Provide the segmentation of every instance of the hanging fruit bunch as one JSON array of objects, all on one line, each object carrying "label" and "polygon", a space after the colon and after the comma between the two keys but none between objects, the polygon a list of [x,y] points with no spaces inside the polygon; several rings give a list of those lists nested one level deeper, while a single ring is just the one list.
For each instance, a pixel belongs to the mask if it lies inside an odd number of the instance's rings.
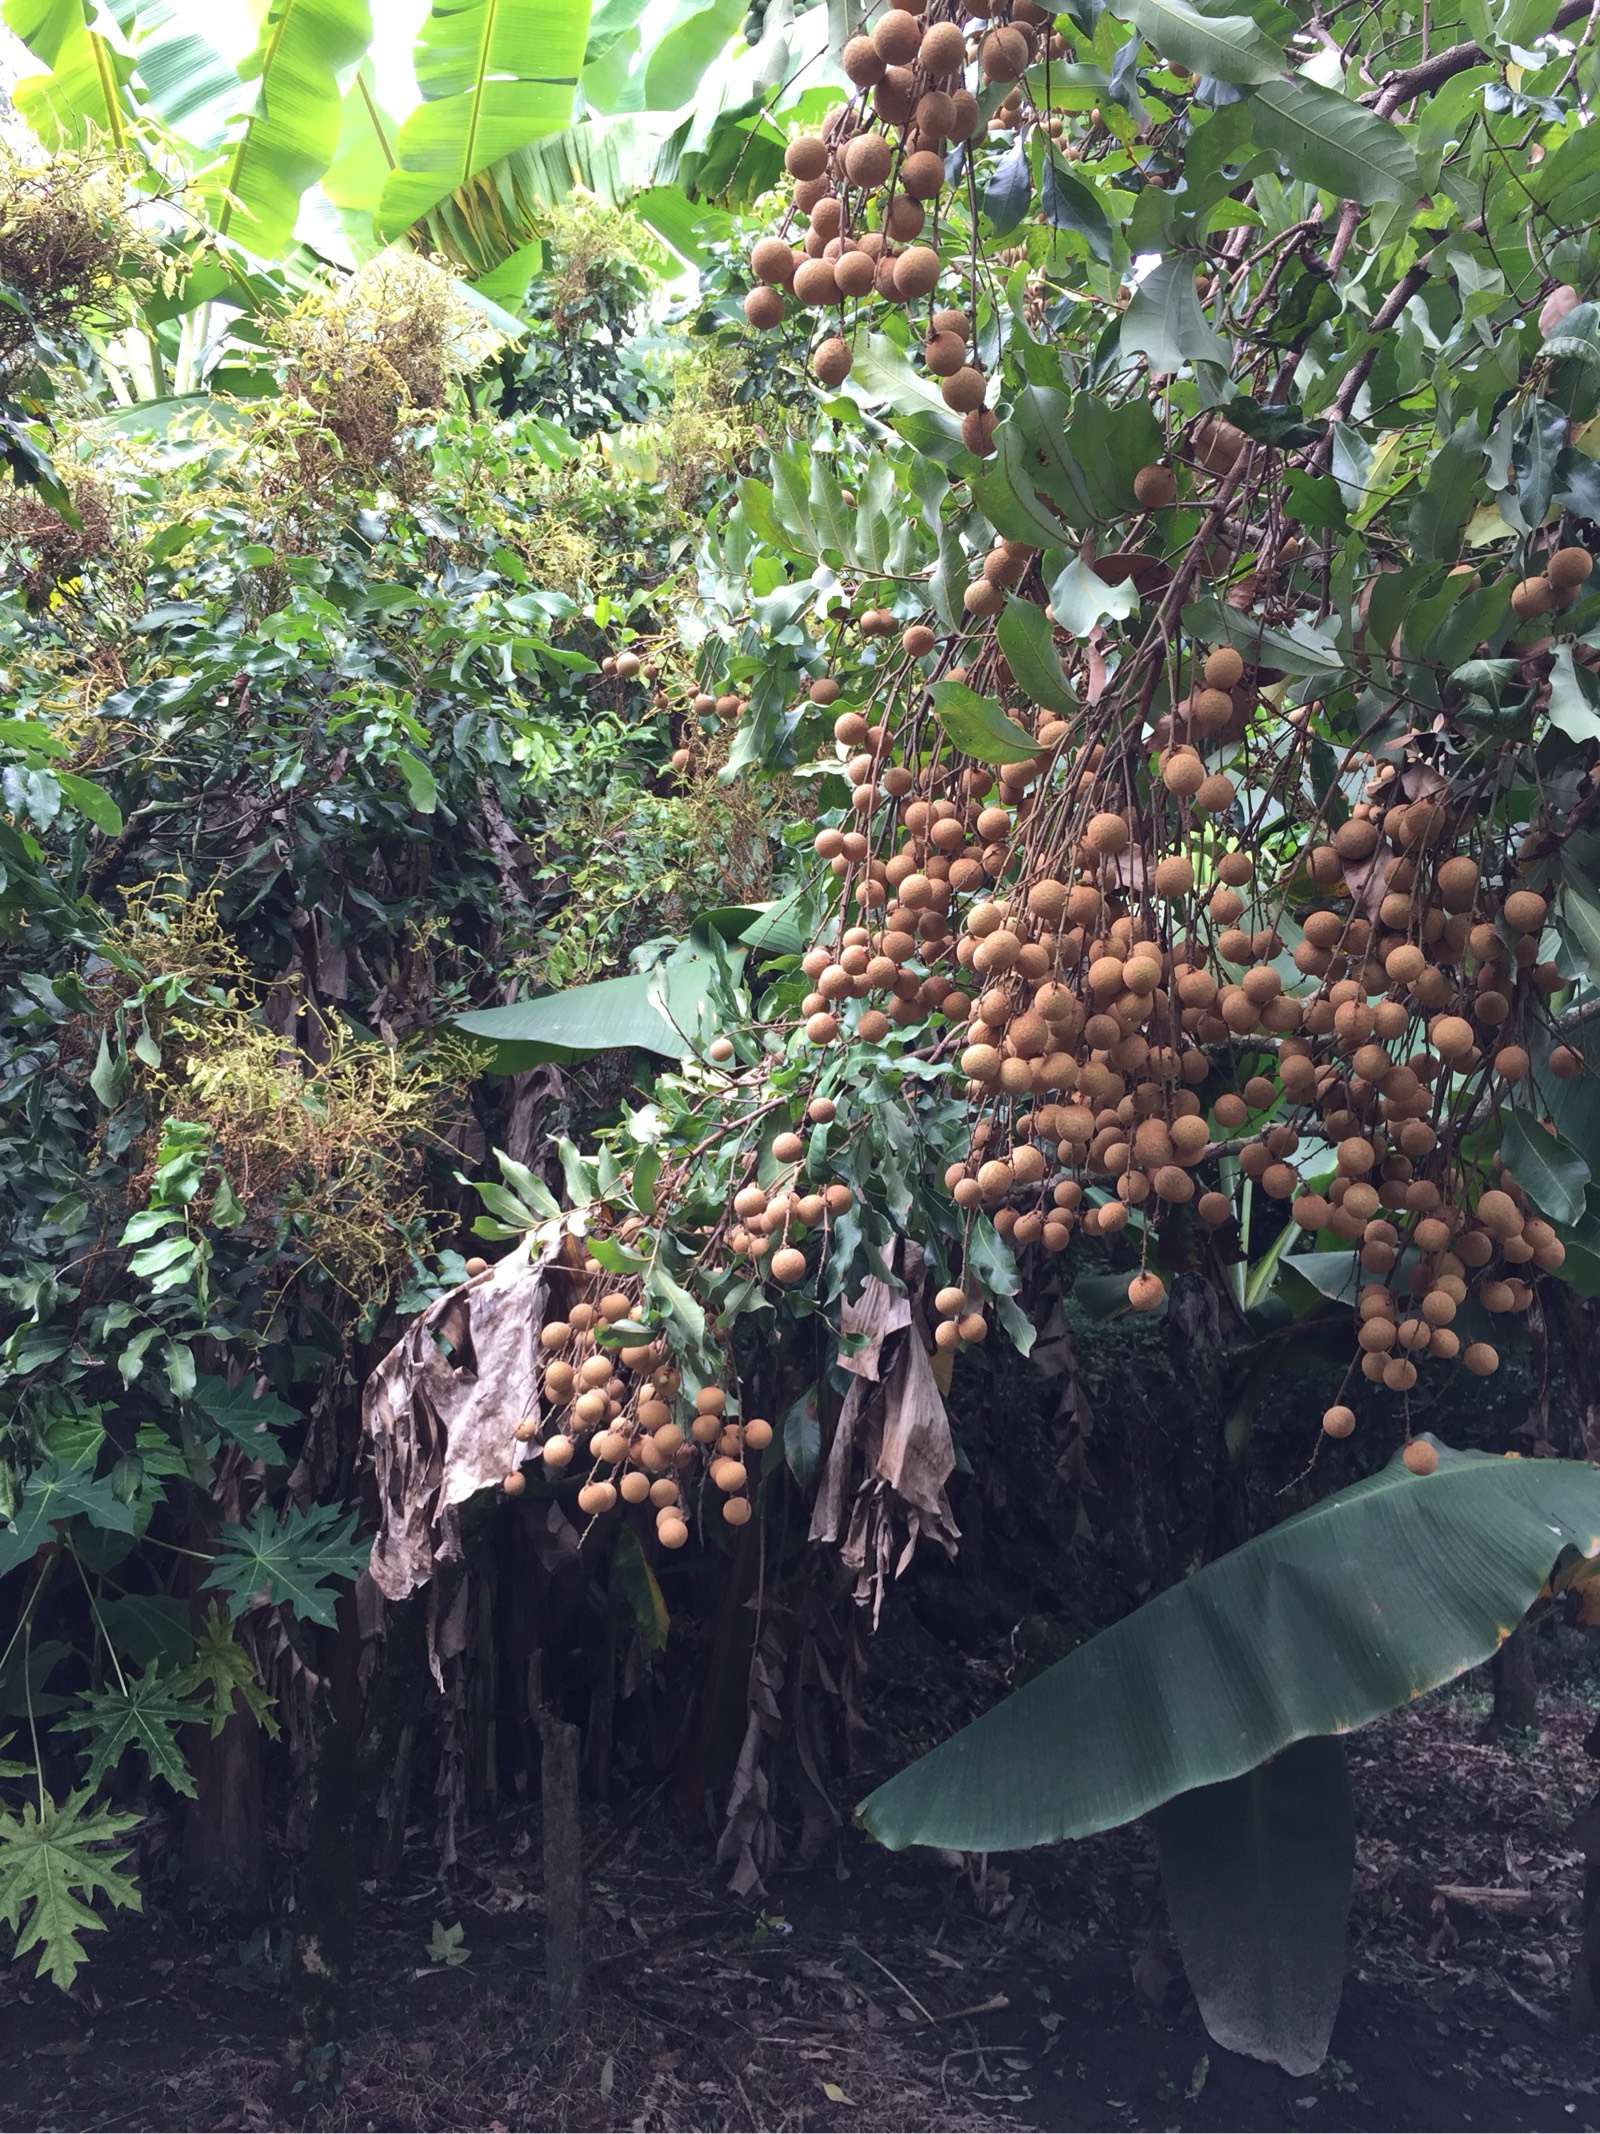
[{"label": "hanging fruit bunch", "polygon": [[[1020,0],[976,16],[940,1],[871,13],[842,51],[852,94],[786,144],[787,204],[750,250],[746,320],[759,332],[804,332],[834,431],[829,454],[792,449],[742,504],[791,572],[814,560],[808,642],[703,683],[693,714],[743,720],[735,763],[807,772],[818,932],[754,1029],[702,1047],[694,1151],[717,1150],[719,1201],[694,1219],[693,1280],[751,1310],[785,1293],[829,1310],[863,1272],[862,1225],[903,1223],[878,1186],[888,1155],[873,1063],[962,1100],[958,1143],[938,1148],[933,1207],[917,1202],[938,1265],[935,1346],[949,1351],[986,1336],[994,1240],[1060,1254],[1080,1235],[1116,1243],[1133,1312],[1161,1308],[1171,1267],[1248,1251],[1250,1221],[1351,1261],[1351,1378],[1406,1398],[1427,1370],[1495,1371],[1495,1320],[1515,1321],[1568,1260],[1589,1168],[1557,1126],[1583,1055],[1600,910],[1592,830],[1600,724],[1599,490],[1583,448],[1600,410],[1600,323],[1571,135],[1540,168],[1541,263],[1527,284],[1501,279],[1492,333],[1472,328],[1457,266],[1374,201],[1425,202],[1407,117],[1477,49],[1398,67],[1359,99],[1301,81],[1264,31],[1137,7],[1139,45]],[[1464,140],[1445,149],[1433,195],[1479,171],[1495,216],[1515,220],[1496,157]],[[655,1237],[667,1239],[703,1186],[689,1161],[662,1173]],[[1452,335],[1452,399],[1398,347]],[[1333,186],[1318,132],[1332,98],[1350,152]],[[784,716],[757,711],[772,673],[795,676]],[[874,429],[852,443],[846,388],[874,410]],[[887,349],[937,391],[903,396]],[[934,1107],[907,1101],[932,1162]],[[1324,1429],[1346,1435],[1356,1412],[1342,1392]],[[1204,87],[1193,50],[1233,88]],[[1369,408],[1390,409],[1379,455]]]}]

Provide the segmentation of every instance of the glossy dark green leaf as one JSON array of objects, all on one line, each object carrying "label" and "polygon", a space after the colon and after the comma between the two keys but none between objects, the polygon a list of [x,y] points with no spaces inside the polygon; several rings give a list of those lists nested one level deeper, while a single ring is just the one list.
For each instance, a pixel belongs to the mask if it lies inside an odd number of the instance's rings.
[{"label": "glossy dark green leaf", "polygon": [[1203,12],[1181,0],[1123,0],[1118,11],[1134,24],[1148,43],[1164,57],[1190,69],[1192,73],[1235,84],[1271,82],[1289,71],[1284,51],[1267,37],[1248,13],[1230,14]]},{"label": "glossy dark green leaf", "polygon": [[1023,761],[1037,754],[1039,744],[1006,716],[996,700],[981,696],[962,683],[944,682],[933,685],[932,695],[939,720],[951,742],[964,753],[981,762],[995,764]]},{"label": "glossy dark green leaf", "polygon": [[1041,211],[1047,224],[1083,237],[1093,258],[1108,263],[1112,255],[1113,227],[1096,192],[1072,173],[1053,151],[1046,154],[1041,179]]},{"label": "glossy dark green leaf", "polygon": [[1231,2050],[1275,2063],[1294,2075],[1310,2074],[1325,2058],[1342,1991],[1346,1930],[1355,1857],[1354,1810],[1343,1744],[1326,1736],[1309,1736],[1238,1778],[1178,1794],[1151,1817],[1173,1931],[1210,2037]]},{"label": "glossy dark green leaf", "polygon": [[983,209],[996,235],[1004,235],[1014,229],[1028,211],[1032,195],[1032,178],[1027,139],[1023,135],[995,167],[984,190]]},{"label": "glossy dark green leaf", "polygon": [[1336,92],[1299,77],[1292,82],[1265,82],[1253,90],[1255,140],[1278,157],[1293,176],[1344,199],[1354,199],[1368,206],[1387,200],[1408,203],[1421,196],[1422,182],[1413,150],[1401,131],[1391,122]]},{"label": "glossy dark green leaf", "polygon": [[1573,1224],[1583,1211],[1591,1171],[1583,1156],[1556,1133],[1549,1131],[1521,1107],[1510,1109],[1502,1119],[1500,1159],[1540,1213],[1556,1223]]},{"label": "glossy dark green leaf", "polygon": [[1053,627],[1039,606],[1011,595],[997,625],[997,640],[1020,690],[1034,702],[1063,716],[1071,716],[1079,708],[1065,678],[1055,645]]}]

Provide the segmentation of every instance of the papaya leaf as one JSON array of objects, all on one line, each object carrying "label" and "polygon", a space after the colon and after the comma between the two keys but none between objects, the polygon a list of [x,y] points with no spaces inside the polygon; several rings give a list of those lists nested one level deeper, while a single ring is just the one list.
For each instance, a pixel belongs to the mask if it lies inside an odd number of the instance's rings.
[{"label": "papaya leaf", "polygon": [[105,1928],[88,1900],[101,1895],[116,1909],[141,1909],[138,1887],[120,1871],[128,1856],[121,1842],[140,1819],[93,1801],[88,1788],[72,1792],[62,1804],[47,1799],[42,1809],[27,1802],[17,1818],[0,1808],[0,1921],[15,1934],[15,1958],[39,1949],[38,1977],[49,1976],[58,1987],[68,1988],[86,1957],[80,1934]]}]

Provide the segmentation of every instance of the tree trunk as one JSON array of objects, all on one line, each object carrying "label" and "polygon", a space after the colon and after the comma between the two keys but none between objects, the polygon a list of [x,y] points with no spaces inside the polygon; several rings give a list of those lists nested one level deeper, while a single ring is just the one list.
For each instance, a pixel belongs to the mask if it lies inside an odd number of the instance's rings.
[{"label": "tree trunk", "polygon": [[267,1904],[265,1822],[259,1724],[252,1714],[235,1711],[217,1736],[196,1728],[188,1756],[197,1792],[185,1811],[182,1836],[182,1862],[185,1876],[195,1890],[237,1920],[250,1923],[263,1916]]},{"label": "tree trunk", "polygon": [[546,1708],[538,1715],[542,1742],[541,1777],[545,1911],[546,2003],[553,2022],[562,2026],[575,2016],[584,1999],[583,1871],[580,1801],[580,1733],[576,1725],[558,1719]]},{"label": "tree trunk", "polygon": [[1481,1733],[1485,1741],[1500,1740],[1510,1733],[1530,1731],[1538,1726],[1538,1679],[1533,1664],[1532,1631],[1525,1620],[1511,1633],[1490,1661],[1494,1705]]},{"label": "tree trunk", "polygon": [[360,1882],[372,1859],[372,1824],[381,1790],[394,1771],[401,1734],[417,1713],[422,1668],[420,1595],[388,1610],[382,1657],[366,1698],[361,1683],[362,1640],[354,1595],[341,1597],[327,1681],[327,1705],[320,1736],[310,1835],[297,1893],[296,1936],[290,1967],[291,2032],[287,2051],[292,2066],[335,2037],[342,2015],[357,1938],[361,1904]]}]

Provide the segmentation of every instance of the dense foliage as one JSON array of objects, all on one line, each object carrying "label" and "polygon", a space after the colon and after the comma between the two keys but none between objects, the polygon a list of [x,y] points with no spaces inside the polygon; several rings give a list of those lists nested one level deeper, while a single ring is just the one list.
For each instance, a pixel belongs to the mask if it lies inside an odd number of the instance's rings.
[{"label": "dense foliage", "polygon": [[[1542,1592],[1504,1487],[1446,1461],[1425,1428],[1510,1357],[1532,1374],[1531,1450],[1552,1452],[1547,1336],[1600,1290],[1600,1185],[1586,1044],[1600,931],[1600,623],[1594,55],[1579,8],[1220,12],[1179,0],[878,11],[842,40],[827,11],[679,9],[668,23],[543,1],[430,14],[399,126],[378,108],[360,3],[269,9],[259,50],[233,69],[179,10],[5,6],[47,72],[17,94],[49,153],[10,159],[0,186],[5,513],[4,1372],[1,1710],[22,1723],[16,1814],[0,1822],[0,1916],[65,1979],[94,1916],[63,1890],[133,1899],[117,1854],[146,1798],[221,1786],[207,1745],[285,1719],[299,1841],[316,1848],[339,1754],[402,1830],[428,1665],[449,1862],[469,1709],[569,1621],[490,1606],[533,1548],[547,1600],[573,1565],[599,1615],[549,1659],[609,1760],[618,1670],[704,1660],[699,1714],[671,1755],[728,1794],[723,1851],[748,1891],[779,1842],[760,1767],[789,1729],[816,1789],[871,1619],[924,1537],[956,1553],[961,1384],[995,1345],[1060,1350],[1055,1301],[1117,1328],[1130,1371],[1152,1318],[1214,1373],[1223,1461],[1239,1466],[1292,1325],[1326,1382],[1282,1421],[1305,1505],[1318,1463],[1405,1461],[1369,1501],[1510,1569],[1473,1587],[1439,1673],[1483,1657],[1482,1618]],[[1222,1762],[1198,1746],[1115,1793],[1116,1813],[1211,1797],[1272,1750],[1346,1720],[1294,1692],[1300,1647]],[[895,1841],[1019,1842],[931,1779]],[[1310,2066],[1323,2043],[1234,2008],[1229,2039]],[[314,1680],[356,1648],[374,1688],[368,1729]],[[770,1578],[786,1613],[753,1647],[742,1600]],[[1173,1571],[1244,1535],[1232,1522],[1174,1550]],[[1587,1475],[1548,1478],[1575,1536]],[[1028,1842],[1081,1826],[1045,1793]]]}]

